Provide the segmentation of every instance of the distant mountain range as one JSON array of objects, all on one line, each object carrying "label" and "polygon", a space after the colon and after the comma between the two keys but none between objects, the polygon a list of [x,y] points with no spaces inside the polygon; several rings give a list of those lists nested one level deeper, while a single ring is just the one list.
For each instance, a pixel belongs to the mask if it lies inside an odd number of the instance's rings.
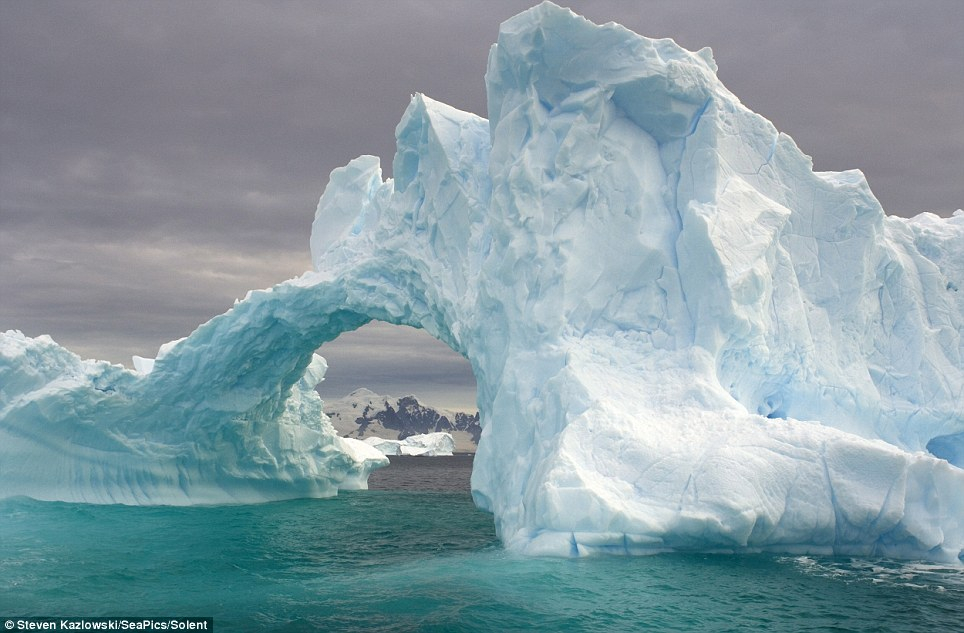
[{"label": "distant mountain range", "polygon": [[455,441],[455,452],[475,452],[481,431],[478,413],[457,412],[423,405],[412,394],[398,398],[379,395],[367,389],[361,388],[340,399],[325,400],[324,408],[338,434],[344,437],[363,439],[370,437],[398,440],[402,440],[410,436],[442,431],[450,433]]}]

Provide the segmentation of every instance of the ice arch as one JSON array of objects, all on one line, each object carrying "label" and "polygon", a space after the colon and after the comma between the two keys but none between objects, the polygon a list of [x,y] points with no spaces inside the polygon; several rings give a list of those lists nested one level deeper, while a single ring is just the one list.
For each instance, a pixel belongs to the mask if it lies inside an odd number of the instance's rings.
[{"label": "ice arch", "polygon": [[364,487],[371,469],[388,463],[381,454],[363,443],[337,437],[322,411],[322,402],[313,389],[326,371],[326,362],[312,352],[320,345],[371,320],[391,318],[384,311],[351,306],[343,282],[314,280],[308,286],[296,280],[265,290],[252,292],[229,312],[207,322],[188,337],[162,347],[156,359],[135,359],[138,374],[103,362],[83,361],[47,338],[31,339],[8,331],[0,342],[0,383],[3,391],[0,412],[0,479],[3,496],[26,495],[41,499],[129,503],[193,503],[248,502],[304,496],[329,496],[341,488]]},{"label": "ice arch", "polygon": [[[50,342],[9,335],[4,339],[1,477],[7,490],[49,498],[154,502],[272,498],[329,492],[361,483],[376,459],[330,434],[311,386],[324,367],[310,350],[371,318],[423,328],[469,359],[478,381],[483,433],[472,481],[475,501],[492,512],[506,546],[532,553],[641,552],[665,548],[764,549],[884,554],[957,560],[964,542],[964,475],[958,460],[964,422],[964,256],[964,217],[887,218],[859,172],[814,173],[807,155],[719,84],[709,50],[692,53],[667,40],[647,40],[613,24],[599,27],[547,2],[505,23],[488,59],[488,121],[416,95],[397,128],[394,180],[382,180],[378,159],[363,156],[333,173],[319,204],[310,240],[315,271],[250,297],[162,352],[146,376],[80,362]],[[37,454],[49,456],[53,471],[30,473]]]}]

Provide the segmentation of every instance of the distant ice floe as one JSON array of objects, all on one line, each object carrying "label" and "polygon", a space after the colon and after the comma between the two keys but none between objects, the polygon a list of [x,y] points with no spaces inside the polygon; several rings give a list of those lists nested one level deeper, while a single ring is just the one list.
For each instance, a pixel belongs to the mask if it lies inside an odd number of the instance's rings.
[{"label": "distant ice floe", "polygon": [[372,437],[366,438],[363,442],[378,449],[381,453],[387,456],[399,455],[414,456],[452,456],[455,448],[455,442],[451,435],[445,432],[435,432],[431,433],[411,436],[403,440],[395,440]]}]

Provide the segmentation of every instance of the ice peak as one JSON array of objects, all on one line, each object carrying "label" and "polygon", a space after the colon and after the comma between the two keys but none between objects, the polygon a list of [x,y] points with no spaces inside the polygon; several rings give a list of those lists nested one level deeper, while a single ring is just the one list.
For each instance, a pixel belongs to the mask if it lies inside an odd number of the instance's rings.
[{"label": "ice peak", "polygon": [[716,80],[716,65],[708,48],[693,54],[669,39],[651,40],[613,23],[599,26],[549,2],[545,2],[503,23],[497,44],[491,48],[486,76],[490,124],[494,133],[501,120],[529,99],[549,110],[572,108],[574,103],[586,103],[584,92],[603,93],[623,114],[660,142],[685,136],[693,129],[697,115],[713,94],[731,96]]}]

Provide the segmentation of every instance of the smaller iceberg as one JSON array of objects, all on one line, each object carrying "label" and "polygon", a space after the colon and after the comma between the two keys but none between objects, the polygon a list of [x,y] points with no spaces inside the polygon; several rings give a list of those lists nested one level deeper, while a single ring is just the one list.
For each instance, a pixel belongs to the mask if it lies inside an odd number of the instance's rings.
[{"label": "smaller iceberg", "polygon": [[449,433],[443,432],[431,433],[411,436],[403,440],[395,440],[372,437],[365,439],[363,443],[376,449],[386,456],[402,455],[413,456],[449,456],[453,455],[455,444],[453,437]]},{"label": "smaller iceberg", "polygon": [[[17,331],[0,332],[0,496],[77,502],[173,505],[258,502],[301,497],[328,497],[346,489],[366,489],[369,472],[389,463],[383,454],[360,440],[338,437],[322,408],[322,402],[315,389],[327,370],[327,362],[310,350],[285,362],[259,363],[237,358],[225,364],[216,354],[249,353],[256,344],[272,350],[308,321],[286,322],[273,318],[280,292],[253,293],[247,303],[201,327],[193,337],[162,346],[156,359],[135,359],[135,372],[103,361],[83,360],[45,336],[30,338]],[[266,310],[258,313],[264,320],[252,327],[250,309],[258,303]],[[236,371],[232,376],[223,372],[228,366]],[[238,336],[248,340],[238,345]]]}]

